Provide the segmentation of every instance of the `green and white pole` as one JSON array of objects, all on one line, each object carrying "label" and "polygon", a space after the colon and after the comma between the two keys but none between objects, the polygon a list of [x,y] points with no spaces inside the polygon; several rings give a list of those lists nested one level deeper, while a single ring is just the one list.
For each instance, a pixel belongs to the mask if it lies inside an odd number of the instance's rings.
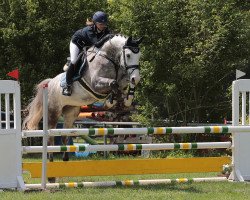
[{"label": "green and white pole", "polygon": [[[87,152],[102,151],[126,151],[147,150],[164,150],[185,149],[206,149],[227,148],[231,148],[231,142],[200,142],[196,143],[170,143],[148,144],[131,144],[99,145],[80,145],[74,146],[76,145],[60,146],[48,146],[47,149],[48,152],[76,152],[83,151]],[[26,153],[38,153],[43,151],[43,146],[24,146],[23,148],[23,152]]]}]

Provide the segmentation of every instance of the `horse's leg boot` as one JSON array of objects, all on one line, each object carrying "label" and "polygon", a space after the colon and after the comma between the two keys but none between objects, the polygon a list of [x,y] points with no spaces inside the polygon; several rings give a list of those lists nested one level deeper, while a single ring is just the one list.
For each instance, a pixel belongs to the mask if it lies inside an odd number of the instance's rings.
[{"label": "horse's leg boot", "polygon": [[117,94],[119,89],[119,85],[118,85],[117,81],[112,81],[110,84],[111,89],[114,94]]}]

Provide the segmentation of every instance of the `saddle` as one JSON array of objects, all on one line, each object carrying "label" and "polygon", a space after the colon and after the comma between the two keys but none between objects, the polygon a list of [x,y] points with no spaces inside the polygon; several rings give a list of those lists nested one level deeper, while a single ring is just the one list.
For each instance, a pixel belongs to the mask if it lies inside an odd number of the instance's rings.
[{"label": "saddle", "polygon": [[[84,51],[82,51],[78,56],[75,66],[75,72],[73,78],[73,82],[80,80],[84,73],[86,68],[87,68],[88,64],[87,59],[87,57]],[[64,72],[61,77],[60,86],[63,87],[67,85],[66,80],[66,72]],[[68,57],[67,60],[67,62],[64,67],[64,71],[67,71],[67,69],[70,63],[70,57]]]}]

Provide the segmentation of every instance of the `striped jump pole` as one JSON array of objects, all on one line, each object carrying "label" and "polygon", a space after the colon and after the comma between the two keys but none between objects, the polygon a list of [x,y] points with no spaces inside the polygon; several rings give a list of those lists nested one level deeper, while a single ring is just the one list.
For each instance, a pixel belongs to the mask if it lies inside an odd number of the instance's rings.
[{"label": "striped jump pole", "polygon": [[[227,181],[227,177],[211,177],[207,178],[189,178],[169,179],[162,179],[142,180],[133,180],[115,181],[111,181],[91,182],[79,182],[59,183],[47,183],[47,188],[60,188],[58,189],[65,188],[75,188],[96,187],[102,187],[123,186],[143,186],[147,185],[168,184],[184,183],[203,182],[218,182]],[[26,188],[31,189],[39,189],[41,188],[41,184],[25,184]]]},{"label": "striped jump pole", "polygon": [[[171,143],[149,144],[128,144],[106,145],[82,145],[54,146],[48,146],[47,149],[48,152],[75,152],[84,151],[88,152],[99,151],[125,151],[146,150],[164,150],[185,149],[203,149],[224,148],[230,148],[231,146],[231,142],[199,142],[197,143]],[[39,153],[43,151],[43,147],[41,146],[24,146],[23,149],[23,153]]]},{"label": "striped jump pole", "polygon": [[[118,135],[141,135],[146,134],[150,135],[152,134],[156,135],[179,134],[203,133],[211,134],[209,133],[218,134],[228,134],[236,132],[240,132],[244,133],[250,132],[250,126],[203,126],[201,127],[157,127],[135,128],[94,128],[72,129],[50,129],[48,135],[51,136],[77,136],[81,135],[94,136],[98,136],[111,135],[109,136]],[[42,137],[44,133],[43,132],[42,130],[32,130],[30,131],[23,131],[22,134],[23,138],[30,137]]]}]

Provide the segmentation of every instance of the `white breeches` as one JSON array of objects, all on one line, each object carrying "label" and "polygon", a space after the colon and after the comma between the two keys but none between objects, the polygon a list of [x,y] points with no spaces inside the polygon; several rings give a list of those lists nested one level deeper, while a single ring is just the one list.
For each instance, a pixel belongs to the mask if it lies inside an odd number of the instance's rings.
[{"label": "white breeches", "polygon": [[71,63],[74,64],[76,63],[78,55],[79,55],[80,50],[71,40],[70,45],[70,55]]}]

